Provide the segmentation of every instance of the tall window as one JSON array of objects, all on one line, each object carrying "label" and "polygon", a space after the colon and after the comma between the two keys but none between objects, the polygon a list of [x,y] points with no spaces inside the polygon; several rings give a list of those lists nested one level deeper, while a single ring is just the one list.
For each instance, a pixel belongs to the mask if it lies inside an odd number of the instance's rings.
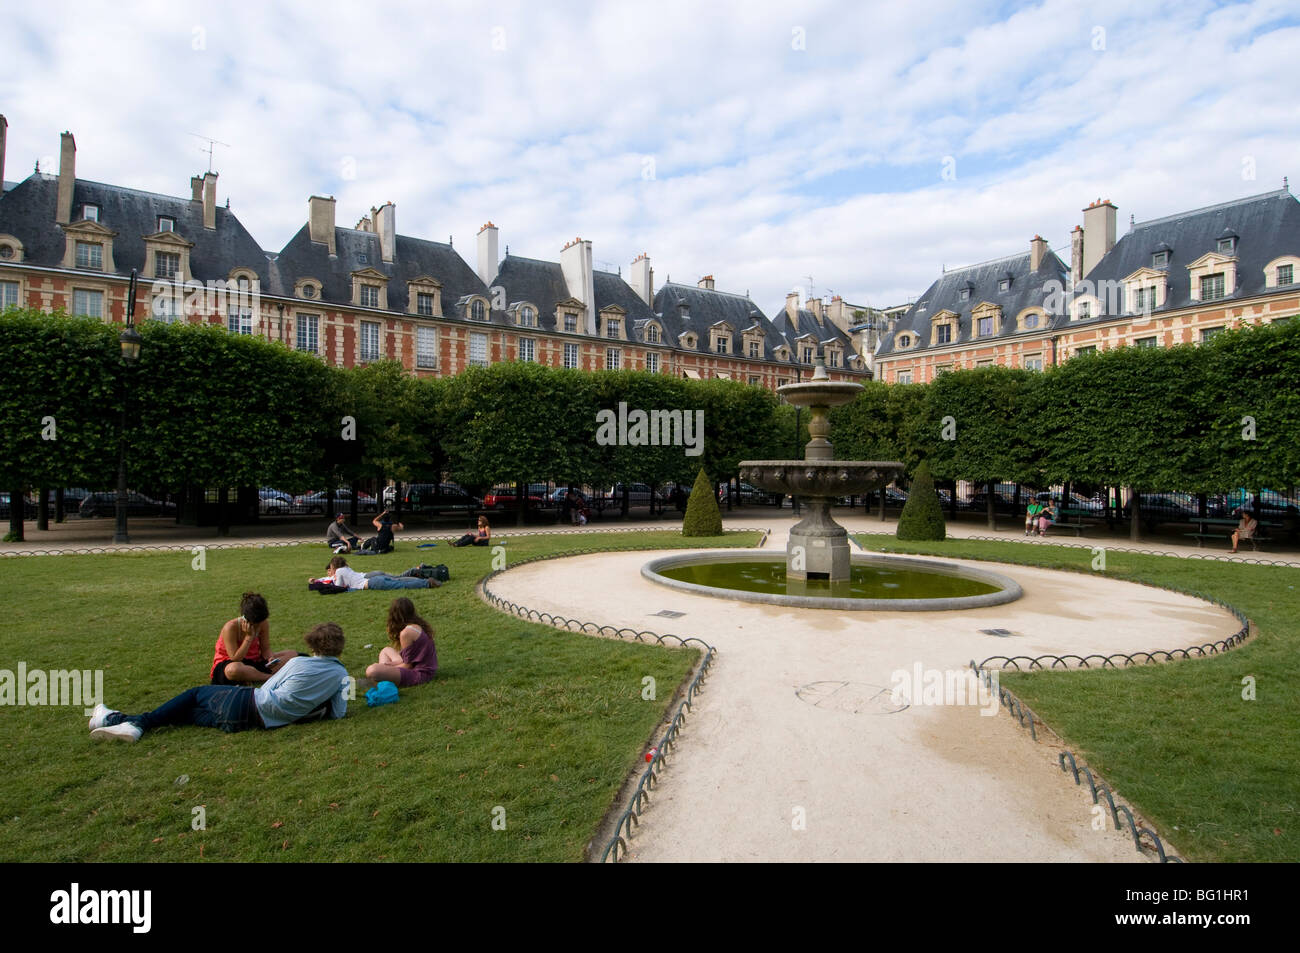
[{"label": "tall window", "polygon": [[941,324],[936,327],[936,344],[943,344],[950,343],[952,339],[952,325],[948,324]]},{"label": "tall window", "polygon": [[417,292],[417,314],[424,316],[434,316],[434,295],[431,293]]},{"label": "tall window", "polygon": [[416,354],[416,366],[422,368],[435,368],[437,364],[436,332],[434,328],[426,327],[417,327]]},{"label": "tall window", "polygon": [[809,364],[813,363],[814,357],[814,349],[810,347],[805,347],[803,350],[803,363],[807,363]]},{"label": "tall window", "polygon": [[380,356],[380,326],[378,322],[362,321],[360,325],[360,360],[365,361],[377,361]]},{"label": "tall window", "polygon": [[648,353],[646,356],[646,371],[657,374],[660,370],[660,355],[656,353]]},{"label": "tall window", "polygon": [[607,348],[606,353],[606,370],[616,370],[621,368],[621,350],[617,348]]},{"label": "tall window", "polygon": [[531,306],[525,306],[520,309],[519,316],[519,322],[521,326],[530,327],[537,327],[536,312]]},{"label": "tall window", "polygon": [[[649,325],[646,329],[646,339],[647,343],[655,344],[660,343],[660,334],[658,326],[654,325]],[[1279,267],[1279,283],[1282,283],[1280,276],[1282,271]],[[1289,269],[1291,266],[1284,266]]]},{"label": "tall window", "polygon": [[471,366],[488,367],[488,339],[486,334],[478,333],[471,333],[469,345],[469,362]]},{"label": "tall window", "polygon": [[1135,289],[1134,304],[1134,310],[1138,312],[1149,311],[1154,305],[1154,288],[1149,289],[1140,287]]},{"label": "tall window", "polygon": [[565,343],[563,353],[563,367],[576,370],[579,366],[579,346],[575,343]]},{"label": "tall window", "polygon": [[720,336],[715,339],[715,352],[721,354],[728,354],[728,339],[724,336]]},{"label": "tall window", "polygon": [[978,319],[978,336],[983,337],[992,335],[994,331],[994,319],[991,317],[982,317]]},{"label": "tall window", "polygon": [[836,350],[828,350],[826,353],[826,362],[829,367],[838,367],[840,363],[840,352]]},{"label": "tall window", "polygon": [[318,353],[319,341],[319,316],[312,314],[298,314],[296,321],[296,346],[297,350],[310,353]]},{"label": "tall window", "polygon": [[13,307],[17,307],[19,298],[19,287],[18,282],[4,281],[0,283],[0,311]]},{"label": "tall window", "polygon": [[97,243],[80,242],[76,243],[75,261],[77,268],[98,270],[102,270],[102,245]]},{"label": "tall window", "polygon": [[480,299],[474,299],[471,303],[470,311],[472,320],[481,321],[485,320],[485,310],[483,301]]},{"label": "tall window", "polygon": [[228,307],[227,322],[229,333],[252,335],[252,316],[251,311],[233,305]]},{"label": "tall window", "polygon": [[755,340],[749,341],[748,356],[752,359],[758,359],[761,355],[761,345],[759,341]]},{"label": "tall window", "polygon": [[87,204],[83,206],[83,220],[98,222],[100,219],[100,211],[99,206],[92,204]]},{"label": "tall window", "polygon": [[608,319],[606,323],[606,337],[616,339],[621,338],[621,320],[615,319]]},{"label": "tall window", "polygon": [[564,315],[564,331],[572,333],[577,331],[577,317],[569,312]]},{"label": "tall window", "polygon": [[1220,334],[1225,330],[1224,326],[1215,326],[1217,327],[1203,328],[1200,332],[1200,339],[1202,343],[1209,341],[1214,337]]},{"label": "tall window", "polygon": [[180,271],[180,253],[156,252],[155,257],[155,277],[162,279],[174,279]]},{"label": "tall window", "polygon": [[361,307],[378,308],[379,304],[379,290],[377,286],[371,285],[362,285],[360,288],[359,302]]},{"label": "tall window", "polygon": [[1206,301],[1220,299],[1225,296],[1224,285],[1224,273],[1218,273],[1204,276],[1200,280],[1200,299]]},{"label": "tall window", "polygon": [[518,360],[526,362],[535,362],[536,358],[536,343],[535,339],[529,338],[520,338],[518,344]]},{"label": "tall window", "polygon": [[78,315],[83,315],[98,318],[103,318],[103,292],[99,291],[84,290],[76,289],[74,293],[74,312]]},{"label": "tall window", "polygon": [[1280,286],[1285,285],[1289,285],[1293,283],[1293,264],[1285,264],[1277,266],[1277,284]]}]

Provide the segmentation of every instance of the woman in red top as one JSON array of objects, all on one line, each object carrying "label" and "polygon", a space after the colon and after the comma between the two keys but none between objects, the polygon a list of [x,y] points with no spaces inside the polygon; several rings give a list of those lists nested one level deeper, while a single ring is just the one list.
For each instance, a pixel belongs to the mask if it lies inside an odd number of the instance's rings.
[{"label": "woman in red top", "polygon": [[216,642],[211,673],[211,685],[224,685],[266,682],[274,673],[277,665],[299,654],[294,651],[271,652],[269,646],[269,610],[263,595],[247,591],[241,598],[240,616],[225,623]]}]

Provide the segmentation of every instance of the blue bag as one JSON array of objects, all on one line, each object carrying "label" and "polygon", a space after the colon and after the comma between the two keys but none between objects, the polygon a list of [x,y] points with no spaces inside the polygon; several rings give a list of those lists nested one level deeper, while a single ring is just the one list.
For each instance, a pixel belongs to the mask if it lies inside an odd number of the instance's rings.
[{"label": "blue bag", "polygon": [[374,707],[398,701],[399,694],[397,686],[392,681],[382,681],[366,692],[367,706]]}]

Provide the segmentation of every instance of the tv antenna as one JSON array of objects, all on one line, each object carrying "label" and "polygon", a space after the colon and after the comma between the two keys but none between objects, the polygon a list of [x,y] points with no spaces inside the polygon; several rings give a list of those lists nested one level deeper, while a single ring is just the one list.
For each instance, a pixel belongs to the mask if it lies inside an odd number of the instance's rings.
[{"label": "tv antenna", "polygon": [[229,148],[230,145],[221,141],[203,135],[190,133],[190,135],[200,139],[208,143],[207,149],[200,149],[201,152],[206,152],[209,159],[208,168],[207,172],[212,172],[212,162],[214,149],[216,145],[220,145]]}]

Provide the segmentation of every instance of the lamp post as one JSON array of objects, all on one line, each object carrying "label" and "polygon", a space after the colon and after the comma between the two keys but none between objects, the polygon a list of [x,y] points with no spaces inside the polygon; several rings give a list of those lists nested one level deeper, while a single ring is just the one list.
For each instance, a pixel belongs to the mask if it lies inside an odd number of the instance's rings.
[{"label": "lamp post", "polygon": [[[115,522],[114,543],[122,544],[129,543],[127,523],[127,508],[128,502],[126,464],[126,442],[125,438],[127,418],[126,412],[127,378],[124,371],[123,376],[122,405],[119,423],[119,460],[115,509]],[[134,316],[137,288],[137,271],[132,269],[129,288],[125,327],[119,339],[123,367],[132,367],[139,361],[142,339],[134,324]]]}]

